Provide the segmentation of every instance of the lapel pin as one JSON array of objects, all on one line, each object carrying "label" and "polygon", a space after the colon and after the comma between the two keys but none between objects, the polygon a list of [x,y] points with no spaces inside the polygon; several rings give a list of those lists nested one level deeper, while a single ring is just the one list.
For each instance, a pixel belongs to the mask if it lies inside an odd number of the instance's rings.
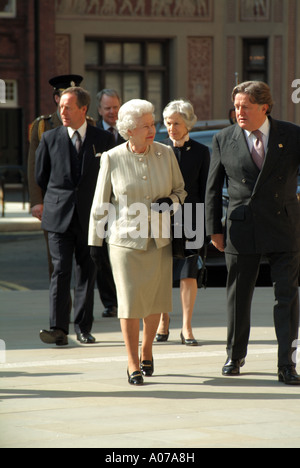
[{"label": "lapel pin", "polygon": [[162,155],[162,153],[158,152],[156,152],[156,157],[157,155],[158,159],[160,159]]},{"label": "lapel pin", "polygon": [[187,147],[186,151],[190,151],[191,149],[191,147]]},{"label": "lapel pin", "polygon": [[283,144],[279,144],[279,148],[283,149],[282,148],[284,147]]}]

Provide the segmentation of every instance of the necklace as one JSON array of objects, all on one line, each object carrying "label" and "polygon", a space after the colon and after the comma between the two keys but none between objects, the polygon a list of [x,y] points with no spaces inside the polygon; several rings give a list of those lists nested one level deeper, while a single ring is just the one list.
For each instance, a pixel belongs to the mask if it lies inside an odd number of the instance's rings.
[{"label": "necklace", "polygon": [[135,152],[132,148],[130,143],[128,143],[128,148],[131,153],[141,157],[145,156],[149,151],[150,146],[149,145],[147,146],[145,151],[141,153],[137,152]]}]

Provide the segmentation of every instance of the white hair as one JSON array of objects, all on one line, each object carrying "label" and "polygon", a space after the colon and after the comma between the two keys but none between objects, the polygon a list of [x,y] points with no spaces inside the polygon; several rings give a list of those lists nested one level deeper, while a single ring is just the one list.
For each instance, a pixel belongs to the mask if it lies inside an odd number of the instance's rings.
[{"label": "white hair", "polygon": [[116,125],[119,133],[125,140],[129,139],[128,131],[136,129],[138,119],[144,115],[149,113],[153,115],[155,110],[153,104],[145,100],[138,99],[134,99],[129,101],[122,106],[119,111],[117,124]]},{"label": "white hair", "polygon": [[186,100],[181,99],[179,100],[175,100],[169,103],[164,110],[163,115],[165,126],[166,124],[166,120],[175,114],[179,114],[183,119],[189,132],[195,125],[197,121],[197,116],[195,115],[193,106],[190,102]]}]

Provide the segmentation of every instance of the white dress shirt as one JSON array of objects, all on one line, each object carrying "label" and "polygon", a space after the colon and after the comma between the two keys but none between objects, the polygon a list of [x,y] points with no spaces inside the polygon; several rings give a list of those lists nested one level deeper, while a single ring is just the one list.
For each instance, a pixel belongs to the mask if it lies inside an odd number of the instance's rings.
[{"label": "white dress shirt", "polygon": [[80,135],[82,143],[83,144],[85,140],[86,136],[87,126],[87,122],[85,121],[83,125],[80,128],[76,130],[70,127],[68,127],[68,132],[70,139],[71,139],[74,146],[75,147],[76,147],[76,143],[77,137],[76,133],[77,131]]},{"label": "white dress shirt", "polygon": [[[267,117],[265,121],[263,124],[258,130],[260,130],[262,134],[262,137],[264,146],[265,154],[267,151],[269,138],[270,128],[270,122],[268,118]],[[257,138],[256,137],[253,133],[247,130],[244,130],[250,153],[252,153],[253,146]]]}]

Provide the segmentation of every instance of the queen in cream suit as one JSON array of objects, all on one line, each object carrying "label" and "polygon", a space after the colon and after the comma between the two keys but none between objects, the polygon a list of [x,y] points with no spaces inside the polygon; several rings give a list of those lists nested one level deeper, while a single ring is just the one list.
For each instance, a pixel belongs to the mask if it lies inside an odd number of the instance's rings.
[{"label": "queen in cream suit", "polygon": [[[183,203],[186,197],[183,178],[173,151],[170,147],[154,142],[155,134],[154,109],[152,104],[143,100],[132,100],[122,106],[119,112],[118,131],[127,142],[109,151],[102,154],[100,171],[91,214],[89,236],[92,257],[97,264],[99,248],[103,243],[103,238],[107,236],[110,258],[117,290],[119,308],[118,313],[121,320],[121,327],[128,354],[128,379],[130,384],[139,385],[143,384],[143,376],[152,376],[154,368],[152,349],[153,342],[158,326],[161,312],[172,311],[172,252],[170,236],[166,236],[162,229],[156,229],[151,220],[163,217],[165,213],[155,213],[159,205],[162,210],[170,211],[173,204]],[[143,340],[141,352],[139,357],[139,320],[143,319]]]}]

